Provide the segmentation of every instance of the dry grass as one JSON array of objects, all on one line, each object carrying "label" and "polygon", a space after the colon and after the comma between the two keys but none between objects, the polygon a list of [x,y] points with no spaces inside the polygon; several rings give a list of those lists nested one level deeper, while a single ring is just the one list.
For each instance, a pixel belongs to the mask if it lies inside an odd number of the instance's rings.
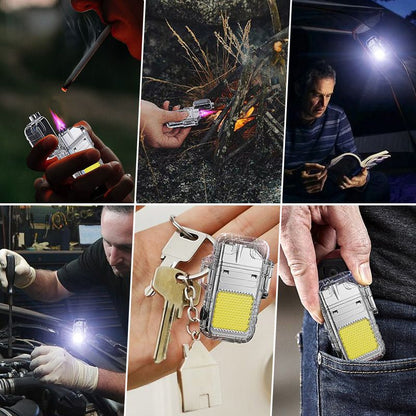
[{"label": "dry grass", "polygon": [[222,25],[223,33],[214,32],[217,40],[217,51],[218,49],[218,45],[222,46],[223,50],[222,59],[222,64],[218,65],[218,67],[222,67],[224,73],[228,73],[230,70],[235,68],[237,64],[242,64],[244,61],[250,48],[249,36],[251,28],[251,21],[249,20],[243,29],[239,23],[237,33],[233,32],[230,26],[228,17],[222,16]]},{"label": "dry grass", "polygon": [[185,52],[186,59],[196,75],[195,86],[177,84],[152,77],[144,77],[147,81],[165,83],[169,84],[184,90],[190,99],[197,99],[204,95],[236,69],[236,67],[244,62],[250,49],[249,35],[251,28],[251,21],[248,21],[244,27],[238,24],[238,29],[234,33],[230,25],[228,17],[222,16],[222,32],[213,32],[217,41],[215,57],[210,59],[211,55],[208,50],[204,49],[197,37],[190,27],[186,26],[187,33],[189,34],[189,39],[185,40],[173,27],[166,19],[167,25]]},{"label": "dry grass", "polygon": [[144,154],[146,161],[147,168],[148,168],[151,174],[153,184],[154,184],[156,192],[159,198],[161,195],[159,189],[157,185],[158,183],[156,175],[151,165],[150,158],[149,158],[145,143],[144,142],[144,137],[142,131],[140,134],[140,145],[144,153]]}]

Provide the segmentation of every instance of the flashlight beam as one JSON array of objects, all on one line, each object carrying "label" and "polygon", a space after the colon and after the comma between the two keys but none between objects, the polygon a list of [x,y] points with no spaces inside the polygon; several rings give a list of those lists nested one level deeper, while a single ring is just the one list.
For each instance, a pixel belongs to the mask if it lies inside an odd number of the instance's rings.
[{"label": "flashlight beam", "polygon": [[104,41],[110,33],[111,29],[110,26],[106,26],[96,40],[91,46],[78,63],[73,70],[61,88],[62,92],[66,92],[82,71],[86,65],[93,56]]}]

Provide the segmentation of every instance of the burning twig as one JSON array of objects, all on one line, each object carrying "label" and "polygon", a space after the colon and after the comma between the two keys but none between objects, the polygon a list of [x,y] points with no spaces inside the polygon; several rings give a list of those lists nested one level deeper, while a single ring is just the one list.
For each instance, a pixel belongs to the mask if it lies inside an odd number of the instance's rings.
[{"label": "burning twig", "polygon": [[202,145],[208,142],[217,132],[219,126],[226,116],[234,100],[230,100],[226,107],[225,107],[217,117],[213,123],[210,128],[201,141]]},{"label": "burning twig", "polygon": [[214,164],[221,167],[224,163],[227,153],[233,142],[233,136],[235,124],[240,116],[241,108],[244,103],[244,99],[249,89],[252,78],[251,79],[254,67],[254,62],[250,60],[244,67],[242,72],[237,91],[236,91],[230,111],[221,128],[219,134],[219,144],[214,156]]},{"label": "burning twig", "polygon": [[[239,154],[252,143],[269,141],[273,143],[273,148],[279,153],[282,148],[283,130],[276,117],[284,114],[284,107],[283,100],[279,100],[279,96],[284,94],[286,80],[285,73],[286,68],[285,49],[287,42],[287,29],[275,35],[263,46],[257,49],[252,48],[252,53],[246,57],[245,62],[238,71],[240,75],[234,83],[236,84],[232,97],[222,112],[206,135],[203,140],[207,140],[214,136],[216,128],[218,143],[214,153],[214,165],[220,170],[229,160]],[[273,54],[277,50],[274,46],[277,41],[281,43],[277,59]],[[222,98],[216,98],[210,93],[211,99],[217,101]],[[227,78],[222,84],[227,84]]]}]

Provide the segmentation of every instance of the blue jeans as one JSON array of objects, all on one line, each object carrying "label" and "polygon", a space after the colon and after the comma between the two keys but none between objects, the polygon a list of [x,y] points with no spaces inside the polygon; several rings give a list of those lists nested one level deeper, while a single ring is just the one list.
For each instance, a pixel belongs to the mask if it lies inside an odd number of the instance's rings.
[{"label": "blue jeans", "polygon": [[369,416],[416,415],[416,307],[386,300],[376,300],[379,313],[376,317],[386,348],[385,356],[380,361],[366,362],[352,362],[335,357],[326,332],[322,325],[318,325],[306,311],[304,318],[301,340],[302,362],[302,384],[301,388],[302,416],[343,416],[350,415]]}]

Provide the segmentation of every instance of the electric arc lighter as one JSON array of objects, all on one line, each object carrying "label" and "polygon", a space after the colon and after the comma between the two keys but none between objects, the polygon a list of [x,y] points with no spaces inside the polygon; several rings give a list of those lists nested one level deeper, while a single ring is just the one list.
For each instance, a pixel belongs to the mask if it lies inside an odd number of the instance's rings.
[{"label": "electric arc lighter", "polygon": [[336,353],[342,358],[349,360],[369,361],[379,359],[384,355],[385,347],[378,327],[374,317],[377,310],[370,288],[366,286],[359,285],[354,279],[350,271],[346,271],[319,281],[319,295],[326,328],[332,345]]},{"label": "electric arc lighter", "polygon": [[[62,122],[62,128],[56,133],[47,119],[38,112],[37,112],[29,116],[30,121],[24,131],[25,136],[32,147],[36,145],[39,140],[50,134],[54,135],[58,137],[59,143],[57,148],[48,159],[55,157],[61,159],[67,156],[89,148],[94,148],[94,144],[91,139],[86,129],[82,126],[67,128]],[[101,159],[99,161],[83,170],[77,172],[72,176],[76,178],[95,169],[103,163]]]},{"label": "electric arc lighter", "polygon": [[214,103],[209,99],[201,99],[193,102],[193,107],[185,107],[176,111],[183,112],[188,112],[188,117],[181,121],[175,122],[170,122],[166,123],[167,127],[172,128],[180,128],[196,126],[199,124],[200,119],[204,117],[204,111],[211,110],[214,108]]},{"label": "electric arc lighter", "polygon": [[253,337],[261,298],[267,298],[274,263],[268,259],[269,251],[268,245],[265,241],[224,234],[217,239],[214,248],[214,254],[205,263],[210,268],[204,302],[201,312],[200,326],[202,333],[208,337],[234,342],[247,342]]}]

